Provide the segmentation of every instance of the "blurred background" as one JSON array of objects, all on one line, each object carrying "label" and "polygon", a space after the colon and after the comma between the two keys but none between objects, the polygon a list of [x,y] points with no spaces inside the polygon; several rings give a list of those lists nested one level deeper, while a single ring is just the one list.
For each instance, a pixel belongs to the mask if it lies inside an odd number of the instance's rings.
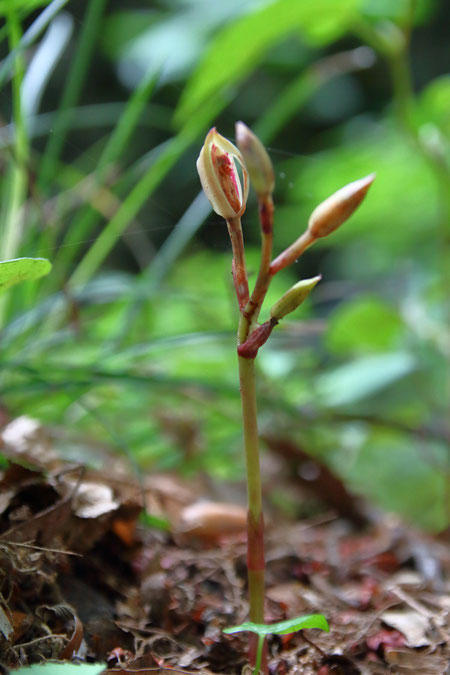
[{"label": "blurred background", "polygon": [[[4,420],[27,414],[53,428],[59,453],[66,458],[96,465],[93,444],[112,447],[139,468],[230,481],[243,480],[243,461],[235,350],[236,310],[230,276],[230,249],[226,227],[201,194],[194,162],[211,125],[233,141],[235,120],[244,120],[266,143],[276,171],[275,252],[279,252],[303,232],[313,207],[345,184],[375,171],[377,178],[360,210],[335,234],[310,249],[298,263],[275,278],[262,313],[298,279],[324,274],[308,302],[276,331],[258,357],[261,431],[274,456],[286,456],[286,449],[324,463],[354,493],[428,531],[442,531],[450,522],[449,400],[450,152],[449,4],[444,0],[226,0],[127,1],[123,0],[0,0],[0,191],[0,261],[28,255],[49,258],[54,270],[38,283],[24,283],[0,295],[0,397]],[[259,230],[255,197],[251,195],[243,223],[251,280],[257,278]],[[307,516],[309,507],[298,495],[278,489],[272,477],[269,498],[292,517]],[[314,464],[305,463],[302,479],[312,481]]]}]

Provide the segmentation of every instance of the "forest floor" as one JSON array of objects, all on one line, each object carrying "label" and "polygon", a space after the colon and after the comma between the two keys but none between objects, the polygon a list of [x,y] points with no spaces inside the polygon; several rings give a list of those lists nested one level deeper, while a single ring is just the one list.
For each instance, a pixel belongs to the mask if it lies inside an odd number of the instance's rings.
[{"label": "forest floor", "polygon": [[[5,428],[1,452],[9,461],[0,474],[0,665],[4,672],[24,666],[52,661],[103,663],[106,673],[241,673],[247,661],[247,634],[224,635],[223,629],[247,620],[245,521],[245,509],[237,504],[218,502],[213,489],[208,496],[206,482],[184,481],[169,475],[150,475],[137,482],[123,461],[103,452],[102,465],[95,470],[59,460],[53,449],[54,440],[30,420],[20,417]],[[383,673],[437,675],[450,674],[450,550],[447,533],[436,537],[416,531],[391,515],[368,516],[347,504],[331,512],[332,495],[323,494],[323,509],[299,521],[282,516],[269,508],[266,542],[266,622],[270,623],[303,614],[325,613],[330,625],[330,633],[313,630],[268,638],[269,673],[378,675]],[[144,523],[142,515],[144,500],[149,514]],[[345,519],[337,511],[348,511]]]}]

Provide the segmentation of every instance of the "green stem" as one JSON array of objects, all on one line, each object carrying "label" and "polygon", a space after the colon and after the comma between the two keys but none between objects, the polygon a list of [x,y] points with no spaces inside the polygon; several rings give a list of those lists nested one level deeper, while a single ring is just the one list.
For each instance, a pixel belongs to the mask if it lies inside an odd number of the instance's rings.
[{"label": "green stem", "polygon": [[295,262],[304,252],[307,248],[315,242],[315,238],[310,233],[308,228],[297,240],[274,259],[270,266],[270,275],[273,275]]},{"label": "green stem", "polygon": [[232,272],[234,285],[239,306],[241,311],[247,304],[249,297],[248,277],[246,267],[245,254],[243,236],[240,218],[232,218],[227,221],[227,225],[233,252]]},{"label": "green stem", "polygon": [[[255,623],[264,623],[264,574],[265,570],[264,551],[264,525],[262,509],[262,494],[257,416],[254,359],[238,357],[241,399],[246,461],[248,502],[247,537],[247,560],[249,595],[249,612],[250,620]],[[238,337],[240,342],[248,336],[249,324],[246,318],[242,316],[239,324]],[[256,636],[252,636],[250,644],[250,664],[258,662],[259,645],[255,643]],[[266,664],[262,668],[266,672]],[[254,672],[259,671],[259,666]]]},{"label": "green stem", "polygon": [[256,656],[255,666],[254,668],[253,675],[259,675],[260,670],[261,666],[263,651],[265,639],[263,635],[258,635],[257,651]]},{"label": "green stem", "polygon": [[260,265],[254,290],[244,312],[249,323],[249,329],[253,328],[258,318],[262,303],[267,292],[271,279],[270,270],[273,242],[273,216],[274,208],[272,196],[270,195],[259,201],[259,215],[261,226],[262,248]]},{"label": "green stem", "polygon": [[254,364],[254,359],[238,357],[241,400],[246,461],[248,496],[249,512],[256,523],[260,520],[262,510],[261,481],[259,455],[259,441],[258,432]]}]

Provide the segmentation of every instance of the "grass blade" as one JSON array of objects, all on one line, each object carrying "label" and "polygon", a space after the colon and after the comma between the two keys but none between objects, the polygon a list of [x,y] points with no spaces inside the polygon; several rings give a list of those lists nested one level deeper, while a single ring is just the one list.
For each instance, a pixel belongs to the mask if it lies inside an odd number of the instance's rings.
[{"label": "grass blade", "polygon": [[92,56],[95,40],[99,30],[100,23],[107,0],[91,0],[86,11],[79,43],[61,100],[59,107],[59,114],[55,122],[54,130],[46,146],[44,156],[39,175],[39,185],[43,190],[47,188],[56,171],[58,162],[71,121],[71,110],[77,103]]},{"label": "grass blade", "polygon": [[4,84],[14,67],[14,63],[17,57],[32,44],[39,36],[58,12],[67,4],[68,0],[53,0],[43,11],[27,30],[22,37],[20,41],[10,52],[3,62],[0,68],[0,89]]}]

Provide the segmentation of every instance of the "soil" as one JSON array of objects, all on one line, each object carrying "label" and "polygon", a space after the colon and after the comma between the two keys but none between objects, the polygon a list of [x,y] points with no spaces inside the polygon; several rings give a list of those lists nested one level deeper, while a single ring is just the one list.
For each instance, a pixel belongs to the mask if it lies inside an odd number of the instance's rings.
[{"label": "soil", "polygon": [[[0,475],[0,664],[4,672],[32,664],[54,661],[103,663],[106,673],[241,673],[247,664],[248,634],[225,635],[222,630],[247,620],[245,508],[234,502],[218,500],[212,486],[167,475],[150,475],[137,482],[125,463],[103,451],[103,466],[94,470],[58,459],[52,448],[52,439],[22,418],[15,435],[4,436],[2,453],[9,460]],[[330,633],[312,630],[268,638],[268,668],[270,673],[378,675],[382,673],[440,675],[450,672],[450,552],[447,533],[433,536],[413,529],[391,515],[374,513],[343,496],[344,514],[340,514],[339,501],[334,493],[316,500],[314,514],[300,519],[289,518],[269,506],[266,539],[266,620],[267,624],[303,614],[324,613],[330,624]],[[308,500],[298,484],[298,499]]]}]

